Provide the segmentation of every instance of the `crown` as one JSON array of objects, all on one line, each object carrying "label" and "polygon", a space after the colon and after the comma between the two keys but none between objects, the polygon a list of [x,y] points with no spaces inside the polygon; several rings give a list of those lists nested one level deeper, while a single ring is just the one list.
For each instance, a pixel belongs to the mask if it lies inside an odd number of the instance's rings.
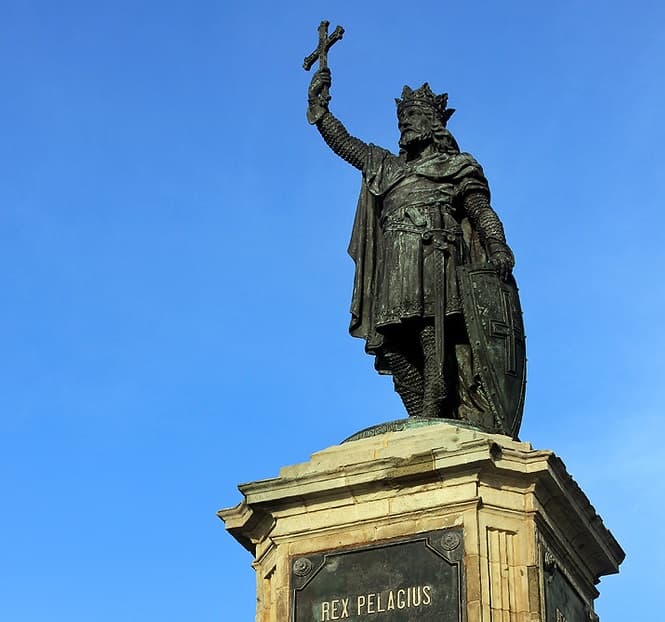
[{"label": "crown", "polygon": [[407,106],[414,105],[426,106],[432,109],[442,122],[444,126],[455,111],[455,109],[447,108],[448,94],[435,95],[427,82],[414,91],[408,86],[403,87],[401,99],[397,98],[395,100],[397,106],[398,114]]}]

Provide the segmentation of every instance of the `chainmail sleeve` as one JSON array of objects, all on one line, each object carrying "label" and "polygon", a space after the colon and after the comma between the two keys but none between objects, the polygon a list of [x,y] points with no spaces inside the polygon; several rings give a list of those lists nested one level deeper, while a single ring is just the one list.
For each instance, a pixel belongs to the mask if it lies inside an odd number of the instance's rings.
[{"label": "chainmail sleeve", "polygon": [[332,150],[336,154],[356,168],[362,171],[368,156],[369,150],[369,146],[361,140],[350,135],[342,123],[327,110],[324,115],[316,122],[316,126],[326,143]]},{"label": "chainmail sleeve", "polygon": [[507,245],[503,226],[496,213],[490,206],[488,197],[485,192],[477,191],[470,191],[464,198],[464,205],[466,213],[472,225],[478,232],[484,245],[490,255],[497,252],[504,252],[510,256],[514,265],[514,260],[512,252]]}]

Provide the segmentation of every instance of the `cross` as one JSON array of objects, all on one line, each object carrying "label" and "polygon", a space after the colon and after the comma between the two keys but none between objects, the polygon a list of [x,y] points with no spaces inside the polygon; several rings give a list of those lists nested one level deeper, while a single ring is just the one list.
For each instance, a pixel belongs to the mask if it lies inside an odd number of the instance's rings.
[{"label": "cross", "polygon": [[323,69],[327,68],[327,52],[334,43],[342,39],[344,33],[344,29],[338,25],[330,36],[328,34],[329,21],[323,19],[318,28],[319,42],[317,48],[308,56],[304,59],[303,66],[306,71],[309,71],[316,61],[319,60],[319,69]]},{"label": "cross", "polygon": [[515,325],[514,319],[511,311],[510,299],[511,293],[503,288],[501,293],[503,316],[502,320],[490,320],[490,336],[500,338],[505,340],[505,357],[506,373],[512,375],[516,375],[517,371],[516,350],[516,341],[524,338],[520,327]]}]

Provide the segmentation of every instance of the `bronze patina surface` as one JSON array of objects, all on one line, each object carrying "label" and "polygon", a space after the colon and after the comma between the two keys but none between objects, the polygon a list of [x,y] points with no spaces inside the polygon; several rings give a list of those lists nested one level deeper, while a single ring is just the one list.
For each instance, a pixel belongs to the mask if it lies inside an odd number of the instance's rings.
[{"label": "bronze patina surface", "polygon": [[463,543],[461,530],[450,529],[421,534],[415,537],[371,546],[320,553],[291,559],[292,622],[326,622],[330,620],[381,620],[385,622],[410,622],[417,619],[421,622],[461,622],[463,618]]},{"label": "bronze patina surface", "polygon": [[317,128],[329,148],[362,173],[362,183],[349,250],[356,265],[352,300],[350,334],[364,340],[367,353],[373,355],[377,372],[393,376],[394,385],[410,417],[441,418],[462,421],[486,431],[502,433],[517,439],[523,408],[526,368],[525,339],[517,287],[513,276],[514,256],[506,241],[502,223],[491,206],[489,185],[480,164],[469,154],[462,152],[446,124],[455,110],[447,106],[448,94],[435,94],[427,83],[416,89],[405,86],[396,104],[400,137],[398,154],[351,136],[341,122],[329,110],[331,74],[326,57],[331,46],[342,38],[341,26],[328,36],[328,22],[321,22],[317,49],[304,60],[306,70],[320,62],[309,86],[307,120]]},{"label": "bronze patina surface", "polygon": [[543,552],[544,587],[546,622],[598,622],[598,617],[592,609],[586,605],[583,599],[577,592],[552,554],[548,551]]}]

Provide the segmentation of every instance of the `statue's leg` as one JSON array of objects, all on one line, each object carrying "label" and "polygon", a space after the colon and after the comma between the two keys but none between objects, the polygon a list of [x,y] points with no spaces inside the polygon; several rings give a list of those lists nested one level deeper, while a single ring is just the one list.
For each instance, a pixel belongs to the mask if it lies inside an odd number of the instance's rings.
[{"label": "statue's leg", "polygon": [[467,341],[455,344],[455,353],[457,365],[457,416],[462,420],[487,430],[495,429],[495,423],[491,408],[487,400],[473,374],[473,363],[471,347]]},{"label": "statue's leg", "polygon": [[423,380],[424,384],[423,397],[423,417],[438,417],[447,416],[444,412],[444,407],[448,393],[445,379],[441,373],[441,366],[436,355],[436,337],[434,324],[427,320],[420,330],[419,337],[424,359],[423,370]]},{"label": "statue's leg", "polygon": [[386,339],[384,355],[391,369],[395,390],[399,395],[409,416],[422,416],[423,404],[423,390],[422,357],[418,351],[416,335],[409,336],[410,331],[405,330],[395,333]]}]

